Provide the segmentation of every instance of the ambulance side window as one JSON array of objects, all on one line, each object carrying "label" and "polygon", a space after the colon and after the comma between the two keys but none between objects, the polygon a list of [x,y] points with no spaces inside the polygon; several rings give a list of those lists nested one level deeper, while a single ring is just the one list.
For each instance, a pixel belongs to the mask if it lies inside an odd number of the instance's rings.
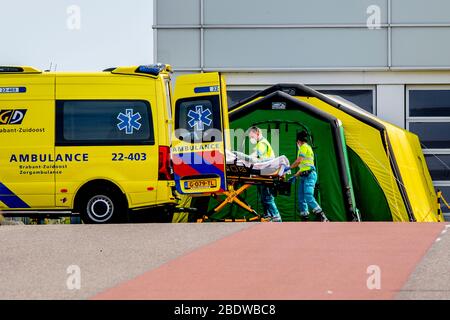
[{"label": "ambulance side window", "polygon": [[206,96],[208,97],[181,99],[177,101],[175,111],[175,128],[178,139],[190,142],[215,142],[222,141],[222,128],[219,96]]},{"label": "ambulance side window", "polygon": [[151,109],[150,104],[146,101],[119,101],[74,100],[70,101],[56,101],[56,145],[149,145],[154,144],[154,134]]}]

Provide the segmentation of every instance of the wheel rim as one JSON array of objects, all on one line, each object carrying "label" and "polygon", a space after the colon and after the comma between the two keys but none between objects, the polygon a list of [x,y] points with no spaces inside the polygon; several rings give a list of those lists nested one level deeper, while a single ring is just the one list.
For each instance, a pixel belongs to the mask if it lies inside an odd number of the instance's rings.
[{"label": "wheel rim", "polygon": [[96,195],[89,200],[87,204],[87,213],[90,219],[94,221],[99,223],[104,222],[110,220],[114,212],[114,205],[112,200],[108,197],[104,195]]}]

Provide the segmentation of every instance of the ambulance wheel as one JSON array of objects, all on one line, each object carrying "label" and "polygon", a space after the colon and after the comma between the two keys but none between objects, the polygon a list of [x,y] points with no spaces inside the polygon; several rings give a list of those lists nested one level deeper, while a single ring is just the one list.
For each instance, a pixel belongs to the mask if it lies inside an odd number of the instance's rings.
[{"label": "ambulance wheel", "polygon": [[84,223],[91,224],[102,224],[120,222],[126,215],[126,207],[121,194],[105,188],[106,189],[88,191],[81,197],[80,206],[80,214]]}]

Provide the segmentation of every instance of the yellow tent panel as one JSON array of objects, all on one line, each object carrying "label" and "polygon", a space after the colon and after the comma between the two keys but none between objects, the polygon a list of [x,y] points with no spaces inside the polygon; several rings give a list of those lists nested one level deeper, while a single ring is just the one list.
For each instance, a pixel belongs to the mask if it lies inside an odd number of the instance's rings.
[{"label": "yellow tent panel", "polygon": [[325,102],[314,97],[299,97],[297,98],[308,103],[324,111],[333,115],[342,121],[345,131],[346,144],[357,153],[372,171],[384,192],[389,204],[394,221],[409,221],[409,217],[396,181],[396,177],[392,173],[390,161],[382,143],[381,138],[380,131],[344,112]]},{"label": "yellow tent panel", "polygon": [[[396,178],[405,191],[416,221],[421,222],[436,222],[440,220],[437,215],[436,202],[437,196],[433,186],[431,177],[428,170],[423,154],[419,139],[415,134],[380,119],[351,105],[347,104],[345,106],[379,123],[385,128],[386,136],[392,147],[392,155],[388,147],[387,152],[387,156],[395,158],[400,173],[401,179]],[[404,221],[402,218],[398,221]]]}]

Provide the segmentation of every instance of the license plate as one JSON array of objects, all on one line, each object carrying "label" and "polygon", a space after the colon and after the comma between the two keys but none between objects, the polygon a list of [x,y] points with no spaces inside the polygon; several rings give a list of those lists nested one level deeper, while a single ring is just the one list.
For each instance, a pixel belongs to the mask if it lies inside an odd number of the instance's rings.
[{"label": "license plate", "polygon": [[217,180],[215,179],[203,179],[199,180],[195,180],[187,181],[185,183],[185,188],[188,189],[197,189],[212,188],[216,188],[217,186]]}]

